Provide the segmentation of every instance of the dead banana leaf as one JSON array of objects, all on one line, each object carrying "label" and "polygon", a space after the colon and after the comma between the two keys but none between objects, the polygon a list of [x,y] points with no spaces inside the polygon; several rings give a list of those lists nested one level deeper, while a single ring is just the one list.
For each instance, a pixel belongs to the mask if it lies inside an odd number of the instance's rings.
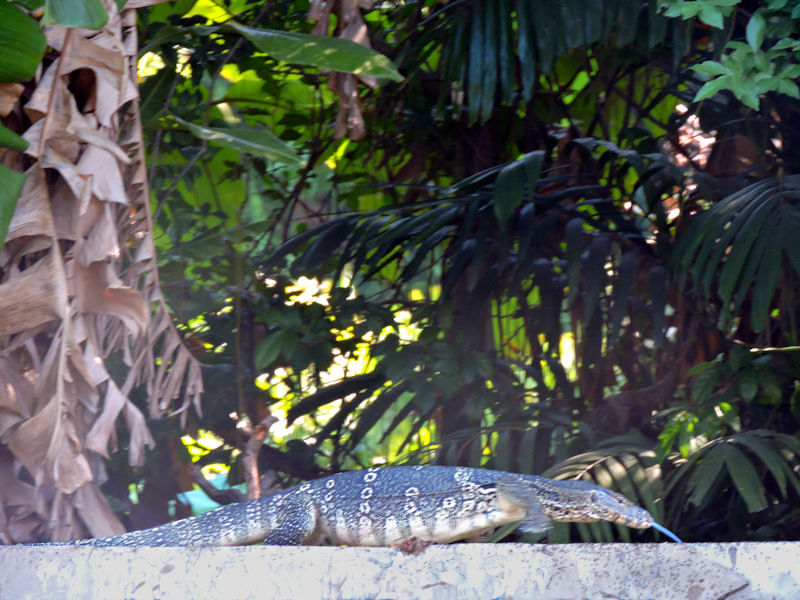
[{"label": "dead banana leaf", "polygon": [[[102,0],[110,18],[101,31],[47,27],[48,59],[38,78],[27,84],[0,85],[0,118],[12,114],[22,126],[18,132],[31,144],[25,152],[4,151],[2,163],[27,174],[25,184],[0,255],[0,540],[6,543],[46,538],[59,539],[120,533],[123,529],[98,488],[106,480],[104,461],[117,447],[118,427],[127,427],[128,463],[135,467],[143,465],[146,447],[154,445],[142,411],[130,399],[131,391],[140,386],[148,393],[147,413],[154,418],[180,413],[184,422],[190,405],[199,412],[203,387],[199,364],[183,345],[163,301],[157,272],[136,85],[137,44],[135,10],[120,13],[114,0]],[[111,353],[122,355],[128,370],[116,381],[104,364]],[[152,4],[150,0],[139,0],[127,6]]]}]

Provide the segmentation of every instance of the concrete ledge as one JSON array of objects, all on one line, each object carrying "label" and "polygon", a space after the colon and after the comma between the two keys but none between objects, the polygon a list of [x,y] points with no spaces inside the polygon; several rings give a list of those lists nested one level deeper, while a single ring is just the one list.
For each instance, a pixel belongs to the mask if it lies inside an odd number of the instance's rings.
[{"label": "concrete ledge", "polygon": [[637,599],[706,599],[763,600],[775,598],[800,598],[800,543],[666,544],[581,544],[559,545],[496,544],[462,544],[430,547],[418,555],[407,555],[393,548],[276,547],[187,548],[0,547],[0,599],[47,598],[93,599],[102,598],[150,599],[173,598],[390,599],[409,598],[432,599],[541,598],[576,599],[612,598]]}]

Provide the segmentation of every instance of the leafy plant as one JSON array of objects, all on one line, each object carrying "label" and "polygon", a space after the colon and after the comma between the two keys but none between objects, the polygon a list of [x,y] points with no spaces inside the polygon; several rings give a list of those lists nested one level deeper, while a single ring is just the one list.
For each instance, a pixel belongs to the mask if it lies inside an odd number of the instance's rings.
[{"label": "leafy plant", "polygon": [[[764,332],[773,317],[779,318],[792,339],[799,339],[793,299],[800,283],[800,253],[794,237],[800,222],[800,181],[795,174],[781,179],[763,179],[724,198],[695,219],[678,241],[675,254],[675,263],[679,277],[684,281],[689,272],[693,275],[694,293],[700,302],[718,298],[718,324],[722,329],[733,325],[737,328],[750,327],[755,333]],[[749,303],[749,316],[739,317],[745,302]]]},{"label": "leafy plant", "polygon": [[[728,41],[718,60],[706,60],[691,67],[697,74],[709,78],[695,94],[693,101],[698,102],[711,97],[724,90],[730,91],[740,101],[752,110],[759,110],[761,98],[770,91],[796,98],[800,98],[800,90],[795,82],[800,73],[800,65],[797,61],[800,41],[794,37],[798,31],[792,26],[788,32],[785,24],[792,22],[800,13],[797,6],[788,5],[783,0],[769,1],[750,16],[745,28],[745,43],[737,39]],[[709,2],[685,1],[670,1],[666,3],[665,16],[687,19],[697,18],[716,29],[723,30],[725,18],[729,23],[741,0],[713,0]],[[765,38],[780,37],[767,50],[763,49]]]}]

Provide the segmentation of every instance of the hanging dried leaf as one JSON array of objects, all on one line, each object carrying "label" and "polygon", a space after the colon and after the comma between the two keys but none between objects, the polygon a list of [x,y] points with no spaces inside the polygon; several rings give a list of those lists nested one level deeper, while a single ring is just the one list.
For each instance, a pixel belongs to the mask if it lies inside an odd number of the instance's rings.
[{"label": "hanging dried leaf", "polygon": [[[135,75],[137,56],[135,11],[120,13],[114,0],[102,1],[109,19],[100,31],[47,27],[48,63],[27,94],[21,84],[4,84],[0,90],[0,109],[30,118],[21,134],[30,145],[24,154],[9,155],[4,164],[27,168],[25,182],[0,258],[0,481],[0,540],[7,543],[38,538],[65,539],[88,535],[110,535],[124,530],[97,487],[107,479],[102,459],[117,448],[118,426],[127,426],[128,464],[142,467],[146,448],[154,444],[142,411],[129,398],[138,385],[147,391],[149,416],[156,418],[180,412],[183,422],[191,405],[199,411],[203,388],[199,364],[182,344],[162,298],[156,265]],[[129,372],[112,378],[104,362],[111,353],[121,354]],[[20,98],[29,98],[25,107],[15,107]]]},{"label": "hanging dried leaf", "polygon": [[[329,35],[331,11],[336,7],[337,17],[337,28],[336,37],[352,41],[371,49],[366,24],[358,8],[372,8],[373,0],[339,0],[335,2],[319,0],[312,0],[309,12],[309,20],[317,22],[313,30],[315,35]],[[362,112],[362,104],[359,94],[357,82],[360,81],[373,89],[377,87],[377,79],[372,76],[366,76],[335,72],[330,75],[328,87],[339,95],[339,110],[335,126],[335,137],[340,138],[347,135],[354,140],[362,139],[367,133]]]}]

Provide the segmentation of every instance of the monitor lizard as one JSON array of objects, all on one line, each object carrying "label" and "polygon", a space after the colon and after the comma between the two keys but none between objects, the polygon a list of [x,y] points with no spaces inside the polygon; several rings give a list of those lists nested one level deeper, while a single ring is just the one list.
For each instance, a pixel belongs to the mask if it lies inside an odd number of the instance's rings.
[{"label": "monitor lizard", "polygon": [[262,498],[224,506],[210,512],[147,529],[106,537],[64,542],[58,544],[101,546],[220,546],[259,543],[278,545],[297,545],[316,535],[323,534],[336,544],[359,546],[401,546],[410,542],[445,543],[463,539],[475,539],[499,526],[519,521],[522,532],[543,532],[550,528],[551,520],[581,522],[604,520],[634,528],[660,527],[646,510],[633,504],[624,496],[588,482],[555,480],[532,475],[463,467],[431,466],[399,466],[343,472],[301,484]]}]

